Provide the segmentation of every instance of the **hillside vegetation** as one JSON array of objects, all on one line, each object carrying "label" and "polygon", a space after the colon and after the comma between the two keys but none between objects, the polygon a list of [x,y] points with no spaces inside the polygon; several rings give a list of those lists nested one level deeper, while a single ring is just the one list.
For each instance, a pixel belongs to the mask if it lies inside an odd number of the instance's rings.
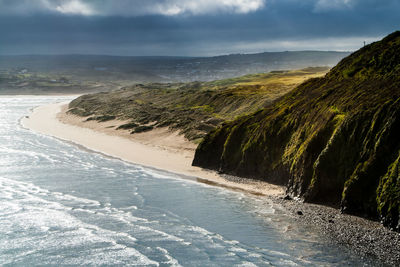
[{"label": "hillside vegetation", "polygon": [[197,149],[193,164],[231,174],[255,178],[288,186],[288,194],[302,198],[306,201],[322,203],[341,207],[343,211],[364,216],[381,219],[385,225],[400,231],[399,215],[400,211],[400,32],[395,32],[381,41],[368,45],[344,59],[324,77],[308,80],[269,106],[250,115],[243,116],[212,131],[204,138]]},{"label": "hillside vegetation", "polygon": [[329,70],[325,68],[308,68],[303,70],[291,71],[277,71],[269,73],[248,75],[236,78],[207,82],[177,83],[164,84],[160,83],[140,84],[109,92],[86,95],[80,97],[70,103],[70,113],[82,116],[89,116],[88,120],[104,121],[113,119],[128,120],[128,124],[118,127],[125,130],[130,129],[133,133],[151,130],[156,127],[168,127],[181,131],[189,140],[198,141],[208,132],[224,121],[233,119],[240,115],[252,113],[266,106],[279,97],[288,92],[307,79],[324,75]]}]

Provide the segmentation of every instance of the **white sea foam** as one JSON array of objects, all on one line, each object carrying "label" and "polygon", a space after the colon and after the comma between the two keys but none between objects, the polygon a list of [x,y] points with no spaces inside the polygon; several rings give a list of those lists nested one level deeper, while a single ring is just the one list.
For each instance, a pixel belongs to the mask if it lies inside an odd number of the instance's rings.
[{"label": "white sea foam", "polygon": [[142,173],[146,174],[151,177],[163,179],[179,179],[181,178],[177,175],[171,173],[163,172],[162,172],[148,168],[142,168]]},{"label": "white sea foam", "polygon": [[248,251],[247,250],[239,247],[233,247],[229,249],[229,251],[234,252],[240,252],[244,253]]},{"label": "white sea foam", "polygon": [[31,159],[38,160],[42,158],[52,163],[56,162],[53,158],[46,154],[38,152],[29,151],[25,150],[21,150],[5,147],[0,147],[0,154],[6,155],[9,157],[13,155],[17,155],[18,157],[25,156],[29,157]]},{"label": "white sea foam", "polygon": [[[126,233],[113,231],[101,228],[95,225],[88,224],[69,214],[70,208],[59,203],[43,199],[35,195],[37,193],[45,193],[55,198],[70,201],[75,205],[80,202],[83,205],[100,206],[100,202],[55,192],[50,192],[28,183],[13,181],[9,179],[0,178],[0,191],[5,191],[12,192],[13,196],[2,195],[1,198],[6,197],[9,202],[1,202],[0,209],[3,215],[0,219],[1,225],[1,232],[4,234],[11,233],[17,229],[26,232],[36,232],[36,235],[46,235],[46,238],[39,240],[33,237],[19,237],[13,240],[0,238],[0,247],[6,247],[9,249],[18,249],[24,251],[28,249],[32,251],[39,250],[44,250],[49,247],[68,248],[99,243],[108,243],[113,247],[113,251],[103,255],[110,257],[124,253],[130,257],[134,256],[136,264],[145,265],[158,265],[158,263],[150,260],[147,257],[131,247],[127,247],[119,244],[120,241],[129,242],[133,244],[137,239]],[[146,227],[146,230],[160,236],[179,241],[180,239],[157,230]],[[133,216],[129,216],[129,222],[136,220]],[[89,211],[85,209],[76,209],[85,212]],[[121,214],[114,216],[121,219]],[[125,217],[129,214],[121,212]],[[117,252],[117,250],[125,250],[125,252]]]},{"label": "white sea foam", "polygon": [[257,265],[251,262],[248,262],[244,261],[246,262],[242,262],[236,266],[240,267],[257,267]]},{"label": "white sea foam", "polygon": [[161,247],[156,247],[157,249],[163,253],[167,260],[167,261],[161,263],[166,264],[167,264],[172,267],[179,267],[183,265],[180,265],[178,261],[169,254],[168,250],[165,249]]},{"label": "white sea foam", "polygon": [[[110,230],[100,229],[92,225],[89,225],[82,222],[77,223],[74,218],[64,211],[82,212],[89,213],[94,213],[98,216],[105,216],[117,219],[117,220],[128,224],[139,232],[142,238],[145,236],[148,240],[155,241],[173,241],[183,244],[187,244],[183,239],[160,230],[154,229],[147,225],[133,225],[134,222],[147,222],[149,220],[134,216],[131,213],[111,207],[110,202],[103,205],[97,201],[82,198],[58,192],[50,192],[28,183],[21,182],[17,182],[7,179],[0,179],[3,183],[5,181],[9,184],[11,184],[23,191],[13,190],[25,196],[19,203],[32,203],[36,205],[39,203],[47,209],[32,207],[32,213],[28,214],[24,213],[19,215],[22,218],[13,218],[23,222],[25,217],[32,218],[40,217],[41,213],[49,215],[33,222],[29,220],[24,222],[23,227],[31,227],[38,224],[38,227],[46,227],[51,228],[57,226],[62,229],[69,229],[78,227],[82,229],[82,225],[86,225],[90,229],[94,229],[103,235]],[[70,205],[85,207],[83,208],[73,208],[62,205],[58,202],[53,202],[42,199],[32,194],[32,193],[44,192],[54,198],[62,202],[67,201]],[[107,235],[124,236],[128,235],[122,234],[110,231]],[[94,210],[86,209],[89,207],[97,209]],[[137,239],[129,238],[134,241]],[[97,208],[103,206],[105,207],[99,208]]]}]

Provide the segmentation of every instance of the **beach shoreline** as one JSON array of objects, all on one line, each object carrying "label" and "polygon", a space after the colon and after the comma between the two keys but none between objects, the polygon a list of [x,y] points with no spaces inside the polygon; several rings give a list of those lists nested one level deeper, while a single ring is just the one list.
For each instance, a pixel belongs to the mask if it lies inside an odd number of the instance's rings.
[{"label": "beach shoreline", "polygon": [[285,191],[284,187],[250,179],[242,179],[238,182],[230,181],[214,171],[207,170],[197,167],[191,166],[196,146],[175,131],[171,131],[167,128],[159,128],[148,132],[131,135],[128,130],[115,130],[118,126],[127,122],[114,120],[105,122],[88,121],[84,118],[67,113],[69,101],[59,103],[44,105],[33,109],[30,114],[21,119],[21,125],[25,128],[66,141],[79,145],[92,151],[123,160],[127,162],[191,177],[195,180],[202,183],[257,195],[278,197],[283,196]]},{"label": "beach shoreline", "polygon": [[[400,234],[383,227],[379,222],[341,213],[340,210],[320,205],[305,203],[284,198],[284,187],[244,178],[236,177],[231,180],[228,176],[224,176],[215,172],[191,166],[195,145],[191,143],[175,132],[170,132],[166,129],[160,129],[153,132],[142,133],[138,135],[130,135],[129,131],[115,131],[117,124],[123,124],[125,121],[111,121],[100,123],[93,121],[85,122],[86,118],[68,114],[66,106],[68,102],[59,103],[40,106],[32,110],[30,114],[21,119],[22,126],[39,133],[52,136],[75,144],[85,149],[123,160],[132,163],[177,174],[182,178],[210,185],[260,196],[267,196],[276,204],[280,205],[297,223],[311,227],[335,244],[347,247],[361,257],[371,257],[384,266],[396,266],[400,261]],[[129,151],[139,151],[139,153],[133,153]],[[164,144],[163,140],[168,140]]]}]

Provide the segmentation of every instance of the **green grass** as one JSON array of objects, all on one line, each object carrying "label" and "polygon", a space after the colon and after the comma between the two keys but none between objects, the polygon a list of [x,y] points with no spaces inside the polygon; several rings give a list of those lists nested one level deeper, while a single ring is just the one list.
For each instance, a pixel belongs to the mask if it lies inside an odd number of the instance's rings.
[{"label": "green grass", "polygon": [[[307,80],[268,106],[259,111],[236,119],[223,125],[206,135],[198,147],[194,161],[195,165],[220,171],[225,173],[255,178],[288,186],[288,192],[307,201],[327,204],[342,208],[346,212],[382,219],[385,224],[400,231],[400,178],[399,174],[400,132],[400,32],[395,32],[381,41],[368,45],[344,59],[326,75]],[[280,82],[280,86],[301,80],[301,73],[307,72],[303,70],[299,72],[277,73],[270,73],[268,82],[263,84]],[[241,83],[250,86],[253,82],[246,77],[236,78],[235,89],[240,88]],[[252,91],[244,89],[239,92],[250,96]],[[268,76],[256,76],[254,78],[254,83]]]},{"label": "green grass", "polygon": [[198,141],[207,133],[223,121],[232,120],[240,116],[252,113],[268,105],[281,96],[291,90],[306,79],[323,76],[326,72],[327,68],[315,68],[311,69],[284,72],[255,74],[230,79],[208,82],[176,83],[164,84],[157,83],[141,84],[106,93],[101,93],[83,96],[73,101],[70,105],[72,112],[78,115],[85,114],[92,114],[98,116],[112,115],[121,120],[129,120],[139,125],[144,125],[150,122],[155,122],[155,127],[167,126],[180,131],[190,140]]}]

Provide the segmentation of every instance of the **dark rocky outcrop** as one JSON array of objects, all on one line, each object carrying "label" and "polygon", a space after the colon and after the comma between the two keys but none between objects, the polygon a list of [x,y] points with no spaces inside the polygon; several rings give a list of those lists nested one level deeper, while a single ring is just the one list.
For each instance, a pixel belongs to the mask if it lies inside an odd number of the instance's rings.
[{"label": "dark rocky outcrop", "polygon": [[344,59],[324,77],[309,80],[262,110],[227,123],[209,133],[200,144],[196,152],[193,165],[216,170],[224,173],[255,178],[287,186],[289,195],[300,197],[306,201],[331,205],[341,207],[343,211],[367,217],[382,219],[384,224],[399,231],[400,227],[400,84],[400,32],[395,32],[378,42],[368,45]]}]

